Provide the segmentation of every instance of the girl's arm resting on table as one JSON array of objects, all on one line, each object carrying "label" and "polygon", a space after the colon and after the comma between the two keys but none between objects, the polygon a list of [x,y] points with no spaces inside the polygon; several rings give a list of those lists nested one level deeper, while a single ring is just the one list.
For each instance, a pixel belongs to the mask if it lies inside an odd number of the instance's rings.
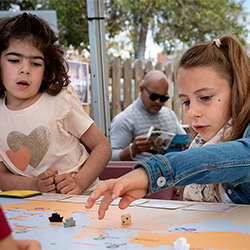
[{"label": "girl's arm resting on table", "polygon": [[0,189],[3,190],[19,189],[35,190],[40,191],[37,185],[37,179],[35,178],[27,177],[19,175],[16,175],[10,172],[3,162],[0,162]]},{"label": "girl's arm resting on table", "polygon": [[140,198],[144,197],[147,192],[148,186],[148,177],[146,172],[143,168],[139,168],[139,169],[132,171],[125,175],[117,179],[110,179],[105,181],[101,184],[98,187],[90,196],[88,199],[86,206],[88,209],[92,207],[97,199],[98,199],[102,196],[104,196],[99,207],[98,214],[99,219],[103,219],[105,215],[106,210],[108,210],[109,205],[112,201],[120,196],[123,196],[119,203],[119,208],[124,209],[128,207],[131,202]]},{"label": "girl's arm resting on table", "polygon": [[54,177],[56,173],[57,175],[57,170],[53,169],[49,169],[43,173],[38,176],[37,178],[27,177],[15,174],[10,172],[3,162],[0,162],[0,189],[3,190],[9,190],[13,189],[22,190],[35,190],[43,192],[55,192]]},{"label": "girl's arm resting on table", "polygon": [[80,194],[91,185],[94,181],[102,172],[111,158],[111,148],[108,141],[101,131],[94,122],[85,133],[81,137],[81,141],[90,149],[91,153],[86,161],[83,166],[75,176],[70,180],[70,177],[65,175],[56,177],[57,190],[58,188],[61,193]]},{"label": "girl's arm resting on table", "polygon": [[110,145],[108,141],[102,132],[94,122],[87,131],[82,135],[81,140],[90,150],[91,152],[83,167],[80,170],[74,177],[77,182],[81,184],[82,190],[84,190],[90,186],[97,177],[99,177],[111,158],[112,151]]}]

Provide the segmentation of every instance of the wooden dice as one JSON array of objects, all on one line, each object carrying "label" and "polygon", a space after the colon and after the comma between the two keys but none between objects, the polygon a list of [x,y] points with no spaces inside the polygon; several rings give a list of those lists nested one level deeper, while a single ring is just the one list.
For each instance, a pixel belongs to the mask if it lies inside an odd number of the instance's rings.
[{"label": "wooden dice", "polygon": [[131,223],[131,215],[129,214],[125,214],[121,216],[121,224],[124,225],[130,225]]}]

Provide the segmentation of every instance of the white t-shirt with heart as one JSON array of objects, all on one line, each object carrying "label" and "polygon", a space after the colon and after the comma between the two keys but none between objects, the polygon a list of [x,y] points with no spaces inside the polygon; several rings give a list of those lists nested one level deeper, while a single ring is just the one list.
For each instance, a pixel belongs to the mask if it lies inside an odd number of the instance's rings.
[{"label": "white t-shirt with heart", "polygon": [[54,168],[58,169],[59,174],[64,173],[77,173],[87,159],[88,154],[84,146],[80,143],[79,139],[87,130],[92,125],[93,121],[84,111],[76,93],[71,85],[67,85],[57,96],[51,96],[44,92],[39,99],[32,105],[24,109],[16,111],[9,110],[5,104],[5,98],[0,99],[0,151],[1,159],[12,173],[30,177],[35,177],[49,168]]}]

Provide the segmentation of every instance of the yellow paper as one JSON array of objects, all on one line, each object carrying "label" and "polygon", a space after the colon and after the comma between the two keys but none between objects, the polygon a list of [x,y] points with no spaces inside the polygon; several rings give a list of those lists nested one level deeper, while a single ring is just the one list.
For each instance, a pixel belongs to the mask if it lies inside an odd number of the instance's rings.
[{"label": "yellow paper", "polygon": [[0,196],[10,197],[17,198],[24,198],[42,194],[40,191],[26,190],[8,190],[10,191],[6,191],[0,192]]}]

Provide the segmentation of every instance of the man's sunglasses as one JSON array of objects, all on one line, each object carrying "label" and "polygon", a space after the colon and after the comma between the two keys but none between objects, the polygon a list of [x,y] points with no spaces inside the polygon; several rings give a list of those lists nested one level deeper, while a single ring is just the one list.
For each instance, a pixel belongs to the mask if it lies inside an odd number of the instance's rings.
[{"label": "man's sunglasses", "polygon": [[169,95],[160,95],[152,92],[148,90],[146,86],[144,84],[143,86],[145,90],[146,90],[149,95],[150,100],[154,101],[158,99],[159,98],[161,102],[165,103],[163,102],[165,102],[170,98]]}]

